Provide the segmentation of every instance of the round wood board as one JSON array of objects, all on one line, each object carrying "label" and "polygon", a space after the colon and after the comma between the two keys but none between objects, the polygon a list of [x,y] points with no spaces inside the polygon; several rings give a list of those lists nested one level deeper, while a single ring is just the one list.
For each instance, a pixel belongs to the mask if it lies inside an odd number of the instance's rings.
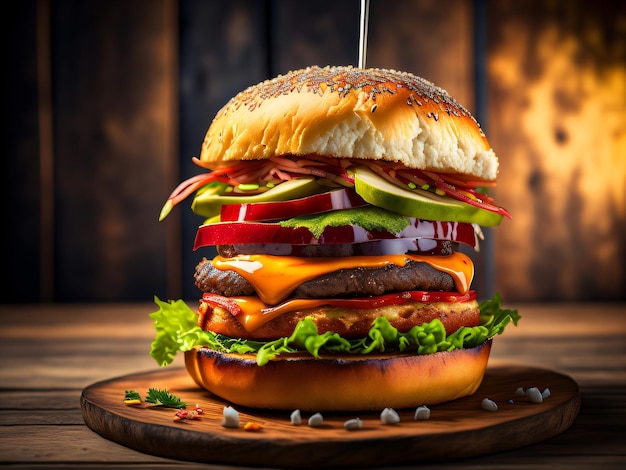
[{"label": "round wood board", "polygon": [[[290,423],[290,411],[268,411],[232,406],[239,412],[240,428],[222,428],[223,409],[230,404],[197,386],[183,368],[170,368],[120,377],[94,384],[84,389],[80,400],[86,425],[104,437],[136,450],[154,455],[188,461],[257,466],[310,467],[384,466],[403,463],[460,459],[515,449],[550,438],[570,428],[580,408],[580,393],[577,383],[568,377],[545,369],[511,366],[488,368],[481,386],[473,396],[430,407],[430,420],[414,420],[415,409],[397,410],[402,420],[396,425],[385,425],[380,421],[380,412],[346,413],[323,413],[324,422],[321,427],[310,427],[307,423],[310,413],[302,414],[302,425],[296,426]],[[123,403],[125,390],[136,390],[144,397],[150,387],[166,389],[188,403],[189,410],[199,405],[204,411],[199,420],[174,420],[176,410],[162,407],[130,406]],[[549,388],[551,395],[539,404],[530,403],[526,397],[515,397],[517,387]],[[359,417],[362,421],[362,429],[348,431],[344,426],[345,421]],[[482,398],[489,398],[498,404],[498,411],[492,412],[481,409]],[[262,425],[259,431],[246,431],[243,427],[248,421]]]}]

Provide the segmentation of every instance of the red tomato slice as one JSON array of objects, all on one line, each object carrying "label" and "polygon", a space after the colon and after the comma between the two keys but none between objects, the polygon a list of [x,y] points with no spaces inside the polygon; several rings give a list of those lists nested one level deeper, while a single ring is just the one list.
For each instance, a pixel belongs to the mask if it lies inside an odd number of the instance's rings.
[{"label": "red tomato slice", "polygon": [[361,243],[378,240],[401,239],[419,239],[448,240],[463,243],[474,248],[476,244],[476,237],[473,226],[468,223],[427,221],[411,218],[409,226],[398,234],[384,231],[370,231],[357,226],[327,226],[318,239],[306,227],[288,228],[275,223],[237,222],[225,222],[209,224],[200,226],[197,231],[194,246],[194,250],[204,246],[240,244],[261,244],[278,243],[295,245],[320,244],[344,244]]},{"label": "red tomato slice", "polygon": [[476,291],[469,291],[465,294],[461,294],[457,292],[423,291],[404,291],[406,292],[394,293],[373,297],[349,299],[328,299],[329,305],[336,307],[345,308],[370,309],[380,307],[386,305],[395,305],[405,303],[409,301],[428,302],[446,302],[450,303],[471,301],[476,299]]},{"label": "red tomato slice", "polygon": [[286,201],[275,201],[258,203],[231,204],[222,206],[220,218],[222,222],[233,221],[257,221],[284,220],[301,215],[321,213],[336,210],[348,209],[368,205],[365,201],[352,190],[346,188]]}]

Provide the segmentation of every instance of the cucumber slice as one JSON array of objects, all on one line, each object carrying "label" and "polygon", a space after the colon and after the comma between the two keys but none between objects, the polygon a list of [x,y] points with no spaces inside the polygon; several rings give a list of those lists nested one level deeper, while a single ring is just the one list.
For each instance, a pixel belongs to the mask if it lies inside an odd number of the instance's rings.
[{"label": "cucumber slice", "polygon": [[419,189],[411,190],[402,188],[390,182],[368,168],[360,167],[355,170],[355,191],[368,203],[397,213],[402,215],[426,220],[474,223],[484,226],[496,226],[502,221],[502,215],[475,207],[447,196],[441,196]]},{"label": "cucumber slice", "polygon": [[218,186],[204,190],[199,190],[196,194],[192,203],[192,208],[193,212],[204,217],[211,218],[219,215],[221,210],[222,205],[231,204],[239,204],[254,203],[274,201],[283,201],[307,196],[328,190],[328,188],[317,183],[315,178],[298,178],[285,181],[262,193],[248,196],[244,195],[234,195],[225,192],[226,185]]}]

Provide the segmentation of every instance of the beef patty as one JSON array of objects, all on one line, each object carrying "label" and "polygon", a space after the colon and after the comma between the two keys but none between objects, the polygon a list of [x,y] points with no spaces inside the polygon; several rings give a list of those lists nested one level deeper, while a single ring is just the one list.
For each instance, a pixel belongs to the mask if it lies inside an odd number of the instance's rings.
[{"label": "beef patty", "polygon": [[[291,296],[293,298],[316,298],[378,296],[388,292],[417,290],[440,291],[451,291],[455,289],[453,278],[449,274],[441,272],[422,262],[409,261],[402,267],[391,264],[378,268],[365,268],[343,269],[317,277],[303,283],[295,289]],[[197,265],[195,275],[196,285],[201,291],[228,296],[242,296],[257,295],[254,287],[244,278],[233,271],[225,271],[215,268],[209,260],[203,258],[201,262]]]}]

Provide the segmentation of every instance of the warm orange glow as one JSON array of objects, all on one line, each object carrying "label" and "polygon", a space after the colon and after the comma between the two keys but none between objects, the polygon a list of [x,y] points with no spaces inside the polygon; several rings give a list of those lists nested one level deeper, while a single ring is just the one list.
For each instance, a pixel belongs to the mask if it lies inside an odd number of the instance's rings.
[{"label": "warm orange glow", "polygon": [[570,300],[592,298],[597,295],[618,299],[626,281],[623,256],[626,219],[626,64],[618,61],[594,61],[588,48],[600,31],[586,31],[586,38],[566,34],[555,26],[541,28],[540,35],[526,24],[512,24],[501,34],[504,39],[489,55],[490,85],[495,87],[501,102],[491,103],[490,140],[501,162],[497,199],[513,214],[513,221],[503,223],[496,235],[498,289],[506,293],[506,299],[541,300],[552,294],[552,298]]}]

